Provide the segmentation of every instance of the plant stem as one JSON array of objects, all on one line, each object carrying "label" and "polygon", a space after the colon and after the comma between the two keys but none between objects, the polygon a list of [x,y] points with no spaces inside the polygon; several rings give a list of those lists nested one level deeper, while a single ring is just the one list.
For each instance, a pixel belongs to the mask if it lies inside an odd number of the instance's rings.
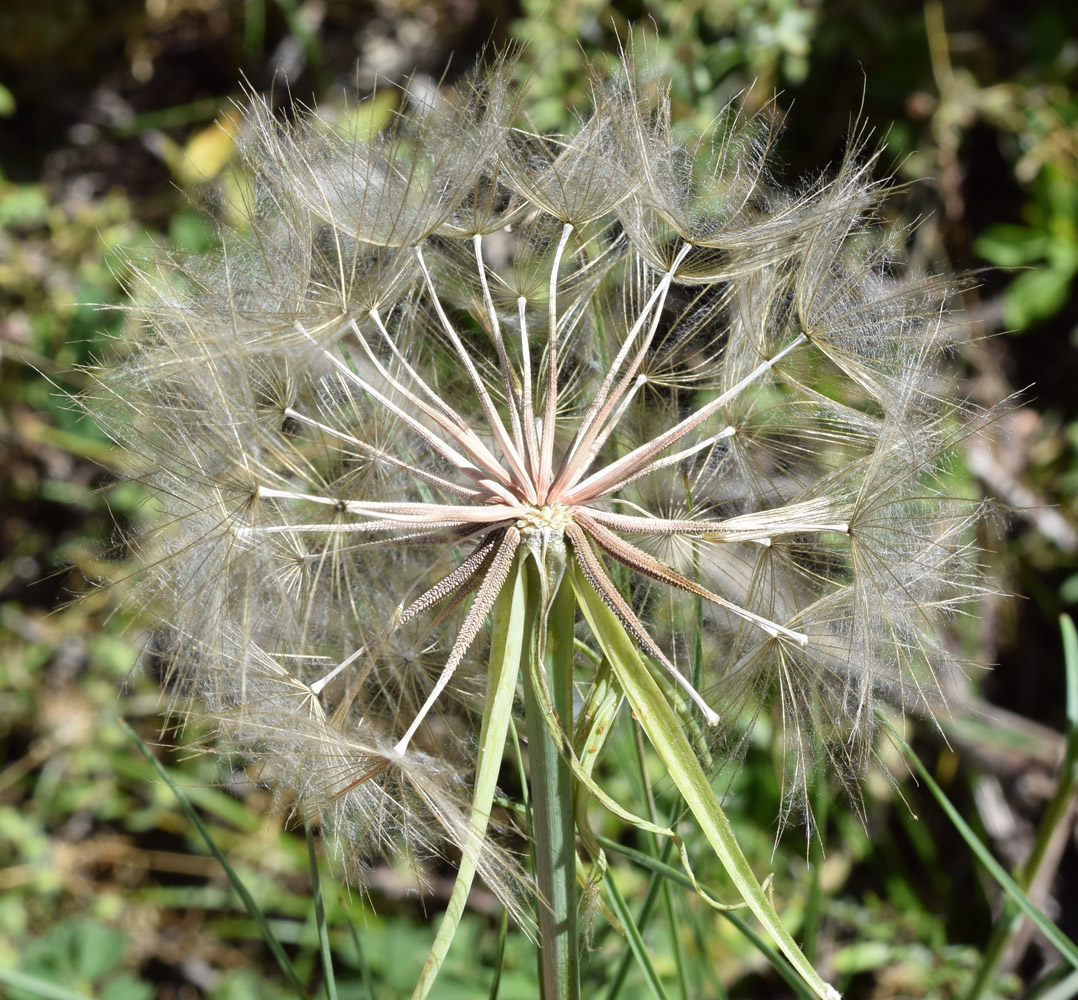
[{"label": "plant stem", "polygon": [[[567,579],[558,589],[543,619],[543,610],[533,636],[531,669],[525,672],[525,711],[533,821],[532,831],[534,864],[537,884],[540,937],[538,964],[542,1000],[576,1000],[580,997],[575,837],[571,772],[548,730],[535,684],[546,681],[561,729],[572,739],[573,703],[572,672],[574,649],[575,598]],[[529,566],[528,595],[540,593],[539,569],[533,560]]]}]

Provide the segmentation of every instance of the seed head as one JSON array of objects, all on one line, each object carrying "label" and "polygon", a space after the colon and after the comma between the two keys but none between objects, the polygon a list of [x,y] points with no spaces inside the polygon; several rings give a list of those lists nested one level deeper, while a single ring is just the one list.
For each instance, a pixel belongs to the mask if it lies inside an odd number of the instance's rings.
[{"label": "seed head", "polygon": [[[427,854],[447,840],[470,852],[465,793],[483,695],[487,620],[520,550],[576,561],[583,576],[668,683],[669,696],[736,745],[748,720],[773,710],[786,743],[788,803],[797,806],[822,754],[847,778],[860,772],[872,747],[877,700],[925,713],[940,706],[940,674],[954,665],[934,629],[977,588],[967,540],[972,511],[947,499],[938,482],[961,415],[937,366],[957,326],[945,321],[949,284],[901,266],[876,212],[887,187],[872,178],[876,158],[856,141],[834,176],[789,193],[769,178],[770,125],[731,106],[695,144],[676,139],[666,99],[642,96],[626,74],[596,85],[593,106],[572,135],[537,136],[523,127],[504,63],[373,135],[312,114],[287,127],[255,99],[245,154],[251,182],[240,225],[213,255],[133,265],[133,332],[125,359],[99,373],[102,388],[90,405],[154,496],[160,522],[136,543],[145,566],[141,596],[155,617],[177,700],[214,718],[223,734],[263,762],[265,775],[361,849]],[[491,853],[481,872],[505,888],[504,858]]]}]

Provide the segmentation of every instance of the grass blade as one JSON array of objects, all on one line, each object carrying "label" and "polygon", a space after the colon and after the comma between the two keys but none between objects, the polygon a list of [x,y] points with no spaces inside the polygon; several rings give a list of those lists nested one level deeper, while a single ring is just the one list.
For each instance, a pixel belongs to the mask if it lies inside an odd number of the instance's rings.
[{"label": "grass blade", "polygon": [[495,969],[488,1000],[497,1000],[504,963],[505,950],[508,928],[508,910],[503,907],[500,921],[497,948],[495,960]]},{"label": "grass blade", "polygon": [[314,841],[309,819],[304,816],[304,828],[308,852],[316,920],[318,930],[320,950],[324,975],[327,1000],[338,1000],[334,973],[332,952],[329,939]]},{"label": "grass blade", "polygon": [[304,1000],[309,1000],[309,996],[277,936],[273,932],[265,916],[236,872],[218,847],[210,833],[180,788],[173,780],[163,765],[150,751],[135,731],[122,719],[118,719],[119,725],[150,762],[159,776],[170,788],[181,806],[205,842],[211,853],[222,867],[248,912],[258,927],[262,937],[273,954],[293,990]]},{"label": "grass blade", "polygon": [[354,944],[357,965],[360,971],[360,976],[363,992],[364,1000],[376,1000],[373,978],[370,967],[366,960],[364,952],[355,923],[347,909],[345,911],[348,925]]},{"label": "grass blade", "polygon": [[[1071,617],[1063,614],[1060,618],[1064,657],[1067,719],[1067,736],[1064,754],[1059,770],[1055,791],[1042,818],[1032,850],[1016,881],[1024,891],[1028,891],[1042,873],[1042,869],[1058,838],[1068,834],[1062,827],[1070,825],[1068,818],[1071,814],[1074,790],[1078,785],[1078,635]],[[1024,917],[1021,912],[1004,912],[986,947],[978,975],[966,1000],[978,1000],[993,981],[1022,925]]]},{"label": "grass blade", "polygon": [[812,808],[813,827],[810,832],[809,853],[810,868],[809,875],[809,888],[802,931],[802,944],[805,955],[811,962],[815,962],[817,941],[822,913],[823,896],[821,878],[824,860],[824,841],[830,804],[830,792],[826,773],[818,769],[816,776],[816,789]]},{"label": "grass blade", "polygon": [[[1078,972],[1072,970],[1069,974],[1062,976],[1050,974],[1045,978],[1049,980],[1025,995],[1025,1000],[1074,1000],[1078,995]],[[1065,971],[1066,967],[1059,967]]]},{"label": "grass blade", "polygon": [[[653,870],[642,901],[635,923],[639,933],[643,932],[649,920],[660,893],[660,887],[669,884],[660,880],[660,875]],[[605,994],[605,1000],[618,1000],[633,954],[632,949],[622,958]],[[664,843],[660,857],[660,861],[668,861],[673,852],[673,842],[668,840]],[[692,885],[686,875],[684,883]]]},{"label": "grass blade", "polygon": [[667,996],[630,910],[619,890],[612,870],[608,868],[604,880],[608,897],[612,911],[624,928],[628,946],[642,972],[652,994],[656,1000],[668,1000]]},{"label": "grass blade", "polygon": [[0,984],[19,989],[45,1000],[91,1000],[84,994],[74,992],[61,985],[41,979],[35,976],[12,969],[0,968]]},{"label": "grass blade", "polygon": [[1078,970],[1078,946],[1036,907],[1017,883],[1007,873],[949,800],[916,754],[882,713],[877,713],[877,717],[918,774],[951,822],[973,852],[1008,896],[1074,968]]},{"label": "grass blade", "polygon": [[[688,1000],[690,993],[684,955],[673,905],[670,882],[661,878],[657,872],[652,871],[635,921],[638,931],[642,934],[649,921],[657,901],[661,900],[667,923],[681,1000]],[[632,755],[634,764],[632,771],[639,786],[639,793],[648,803],[652,822],[659,824],[654,805],[654,798],[650,791],[640,727],[634,723],[632,728],[635,738],[633,744],[637,752]],[[606,1000],[617,1000],[634,954],[630,951],[623,956],[606,994]],[[660,847],[656,835],[642,835],[642,842],[650,847],[648,853],[668,864],[674,853],[674,842],[666,838]],[[676,818],[684,809],[679,797],[672,809],[671,826],[676,825]]]}]

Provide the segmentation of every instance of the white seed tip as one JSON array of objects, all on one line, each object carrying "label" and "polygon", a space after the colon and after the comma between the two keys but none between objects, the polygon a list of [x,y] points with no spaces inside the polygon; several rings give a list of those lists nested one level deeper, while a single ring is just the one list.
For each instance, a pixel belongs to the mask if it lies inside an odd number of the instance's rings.
[{"label": "white seed tip", "polygon": [[842,1000],[842,994],[835,988],[829,984],[825,984],[825,1000]]},{"label": "white seed tip", "polygon": [[708,726],[711,727],[715,726],[720,722],[720,718],[719,714],[710,709],[705,707],[703,711]]}]

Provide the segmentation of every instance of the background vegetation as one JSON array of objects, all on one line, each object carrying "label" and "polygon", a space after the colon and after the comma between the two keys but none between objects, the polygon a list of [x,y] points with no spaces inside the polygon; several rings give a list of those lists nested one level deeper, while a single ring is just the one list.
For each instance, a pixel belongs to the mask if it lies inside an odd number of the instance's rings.
[{"label": "background vegetation", "polygon": [[[1076,805],[1057,772],[1068,724],[1057,614],[1078,602],[1078,160],[1078,12],[1063,0],[1018,6],[985,0],[867,3],[850,0],[523,0],[492,4],[473,0],[5,0],[0,22],[0,995],[110,998],[269,998],[295,995],[196,829],[117,721],[126,718],[155,749],[259,904],[312,994],[320,992],[319,946],[305,837],[240,762],[183,754],[158,716],[154,679],[131,669],[144,638],[121,604],[123,588],[95,590],[102,550],[140,509],[140,490],[125,485],[105,495],[107,443],[64,399],[80,387],[77,366],[103,354],[122,322],[116,250],[154,244],[199,251],[214,239],[200,209],[231,176],[241,85],[328,104],[415,71],[430,81],[468,69],[486,43],[521,42],[536,126],[557,129],[586,94],[585,65],[635,36],[672,80],[676,117],[698,128],[733,94],[786,119],[780,151],[790,181],[835,163],[853,117],[887,139],[887,160],[905,187],[892,210],[922,220],[914,249],[924,259],[962,270],[984,268],[967,302],[976,335],[957,359],[968,396],[988,405],[1019,389],[1019,404],[989,432],[969,441],[955,474],[955,490],[997,496],[1013,508],[984,537],[989,574],[1006,597],[985,599],[951,640],[993,671],[968,677],[946,739],[925,725],[910,731],[936,779],[1009,870],[1043,846],[1031,895],[1071,938],[1078,936]],[[774,870],[776,897],[823,972],[853,998],[1078,995],[1054,949],[1024,927],[1003,938],[1010,917],[996,889],[923,787],[908,781],[897,757],[868,780],[864,818],[822,789],[825,849],[790,831],[773,850],[779,791],[764,726],[742,769],[728,781],[727,810],[758,870]],[[423,896],[404,873],[378,867],[366,894],[340,888],[326,862],[320,869],[341,997],[406,997],[432,935],[427,917],[445,901],[452,870],[435,871]],[[731,923],[681,903],[678,958],[666,930],[647,934],[657,973],[672,998],[789,996],[789,989]],[[488,997],[499,948],[499,914],[493,898],[477,894],[436,995],[447,998]],[[509,935],[498,996],[534,997],[530,946]],[[598,933],[589,964],[593,995],[605,996],[626,947],[613,933]],[[610,768],[634,795],[633,746],[614,748]],[[631,908],[644,896],[645,873],[625,867],[621,883]],[[386,115],[400,91],[384,87],[371,115]],[[647,987],[631,967],[622,996],[644,996]],[[28,994],[11,985],[20,976],[38,983]],[[999,971],[977,979],[997,950]]]}]

